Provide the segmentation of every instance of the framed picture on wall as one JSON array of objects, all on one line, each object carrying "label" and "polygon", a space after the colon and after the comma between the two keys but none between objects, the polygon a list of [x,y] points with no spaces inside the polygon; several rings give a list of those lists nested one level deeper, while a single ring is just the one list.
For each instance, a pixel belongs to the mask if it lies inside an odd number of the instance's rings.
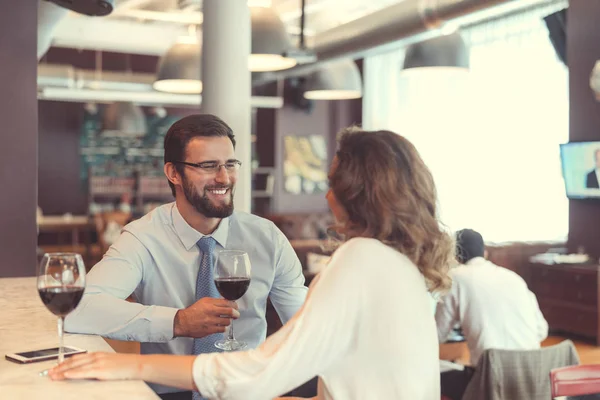
[{"label": "framed picture on wall", "polygon": [[305,194],[322,193],[328,190],[327,173],[327,144],[324,136],[318,135],[287,135],[284,139],[284,187],[286,192],[293,194]]}]

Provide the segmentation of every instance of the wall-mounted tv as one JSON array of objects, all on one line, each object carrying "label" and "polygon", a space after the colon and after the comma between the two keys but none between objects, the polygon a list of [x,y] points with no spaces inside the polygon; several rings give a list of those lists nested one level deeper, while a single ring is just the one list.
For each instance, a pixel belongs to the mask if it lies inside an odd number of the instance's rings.
[{"label": "wall-mounted tv", "polygon": [[561,152],[562,169],[566,190],[567,197],[571,199],[596,198],[600,199],[600,141],[592,142],[574,142],[562,144],[560,148]]}]

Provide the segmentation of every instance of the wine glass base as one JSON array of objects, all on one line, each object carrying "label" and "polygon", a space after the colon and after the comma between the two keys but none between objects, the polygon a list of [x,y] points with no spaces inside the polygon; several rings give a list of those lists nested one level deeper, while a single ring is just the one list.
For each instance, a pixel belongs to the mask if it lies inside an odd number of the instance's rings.
[{"label": "wine glass base", "polygon": [[[48,376],[49,374],[49,372],[52,368],[52,367],[39,372],[39,376],[44,377]],[[56,366],[57,366],[62,362],[58,362],[57,360]]]},{"label": "wine glass base", "polygon": [[246,343],[242,341],[234,340],[225,339],[215,342],[215,347],[216,347],[224,351],[236,351],[241,350],[247,347],[247,343]]}]

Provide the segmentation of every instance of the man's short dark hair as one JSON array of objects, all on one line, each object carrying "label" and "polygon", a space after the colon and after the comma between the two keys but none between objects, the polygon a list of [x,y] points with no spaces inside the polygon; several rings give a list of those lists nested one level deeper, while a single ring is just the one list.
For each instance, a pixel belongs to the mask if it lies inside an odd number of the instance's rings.
[{"label": "man's short dark hair", "polygon": [[484,257],[485,251],[485,245],[481,234],[471,229],[464,229],[456,232],[456,256],[458,261],[462,264],[466,263],[472,259],[478,257]]},{"label": "man's short dark hair", "polygon": [[[183,118],[173,124],[169,129],[164,140],[164,163],[179,161],[185,161],[186,149],[189,141],[196,137],[229,137],[235,149],[236,141],[232,129],[222,120],[217,116],[210,114],[194,114]],[[175,167],[180,174],[183,174],[183,167],[179,164],[175,164]],[[175,196],[175,186],[169,181],[173,196]]]}]

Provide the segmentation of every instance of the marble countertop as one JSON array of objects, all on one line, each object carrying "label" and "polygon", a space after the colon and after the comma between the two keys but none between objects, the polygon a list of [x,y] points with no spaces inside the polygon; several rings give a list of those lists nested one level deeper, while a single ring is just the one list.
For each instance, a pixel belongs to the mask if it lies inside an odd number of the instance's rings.
[{"label": "marble countertop", "polygon": [[[142,381],[127,381],[103,382],[90,380],[84,381],[71,381],[55,382],[46,377],[39,376],[39,372],[52,366],[57,361],[50,361],[27,364],[18,364],[5,359],[4,354],[56,347],[58,346],[57,319],[43,305],[38,295],[36,287],[36,278],[2,278],[0,284],[0,399],[35,399],[54,400],[105,399],[110,396],[110,400],[127,399],[158,399],[155,393]],[[88,335],[65,334],[65,346],[73,346],[85,349],[90,352],[97,351],[113,352],[112,348],[100,337]]]}]

